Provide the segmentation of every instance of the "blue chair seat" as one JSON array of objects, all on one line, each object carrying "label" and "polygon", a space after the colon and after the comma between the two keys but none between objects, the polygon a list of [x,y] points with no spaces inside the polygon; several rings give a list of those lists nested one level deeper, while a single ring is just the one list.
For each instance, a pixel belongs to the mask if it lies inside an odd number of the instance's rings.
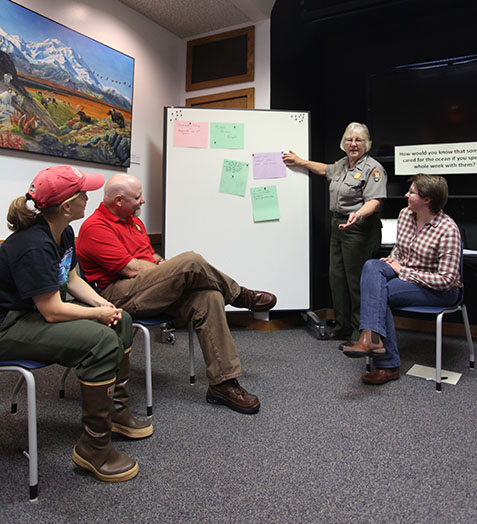
[{"label": "blue chair seat", "polygon": [[170,323],[174,321],[174,317],[165,313],[151,318],[133,319],[133,323],[139,323],[145,326],[151,327],[162,324],[166,323]]},{"label": "blue chair seat", "polygon": [[449,309],[449,307],[427,306],[405,306],[393,308],[393,311],[406,312],[420,314],[437,315],[443,311]]},{"label": "blue chair seat", "polygon": [[49,363],[42,362],[30,360],[0,360],[0,366],[19,366],[25,368],[29,370],[34,370],[42,368],[51,364]]}]

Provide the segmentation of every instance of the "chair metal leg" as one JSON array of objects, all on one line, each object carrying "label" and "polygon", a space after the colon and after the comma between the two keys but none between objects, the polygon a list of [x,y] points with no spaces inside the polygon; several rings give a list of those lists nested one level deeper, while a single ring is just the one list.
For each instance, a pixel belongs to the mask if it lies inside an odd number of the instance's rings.
[{"label": "chair metal leg", "polygon": [[20,390],[22,386],[25,381],[24,375],[20,376],[16,384],[12,394],[11,407],[11,411],[12,415],[17,413],[18,405],[18,395]]},{"label": "chair metal leg", "polygon": [[461,311],[465,328],[466,335],[469,351],[469,365],[472,370],[474,367],[475,356],[473,342],[465,303],[453,309],[444,311],[437,316],[436,321],[436,390],[441,392],[442,352],[442,323],[444,314],[448,313],[452,313],[457,311]]},{"label": "chair metal leg", "polygon": [[190,377],[190,385],[195,385],[195,376],[194,353],[194,332],[193,323],[191,319],[188,323],[189,345],[189,355]]},{"label": "chair metal leg", "polygon": [[35,379],[33,373],[24,370],[23,376],[24,375],[27,386],[28,425],[28,436],[29,446],[28,451],[30,486],[30,501],[36,501],[38,498],[38,460],[37,437],[37,425],[36,402],[36,394]]},{"label": "chair metal leg", "polygon": [[[36,393],[35,379],[32,372],[18,366],[4,366],[3,370],[12,371],[22,374],[16,385],[13,393],[12,406],[12,413],[16,413],[17,399],[18,393],[23,383],[26,382],[27,392],[27,411],[28,433],[28,451],[24,451],[24,455],[29,459],[29,499],[32,503],[38,500],[38,460],[37,437]],[[13,408],[15,403],[15,411]]]},{"label": "chair metal leg", "polygon": [[147,416],[151,416],[153,410],[152,405],[152,378],[151,355],[151,341],[150,332],[148,328],[138,323],[133,323],[133,327],[142,331],[144,336],[145,367],[146,383],[146,410]]},{"label": "chair metal leg", "polygon": [[441,391],[442,352],[442,327],[443,313],[440,313],[436,319],[436,380],[435,378],[436,384],[436,390]]},{"label": "chair metal leg", "polygon": [[474,370],[475,355],[473,342],[470,327],[467,311],[465,304],[461,304],[461,311],[465,328],[466,336],[469,349],[469,367]]},{"label": "chair metal leg", "polygon": [[369,372],[372,370],[371,363],[372,365],[372,358],[370,357],[366,357],[366,371]]},{"label": "chair metal leg", "polygon": [[66,368],[63,374],[62,375],[60,383],[59,396],[60,399],[64,398],[65,392],[65,383],[68,376],[71,370],[71,368]]}]

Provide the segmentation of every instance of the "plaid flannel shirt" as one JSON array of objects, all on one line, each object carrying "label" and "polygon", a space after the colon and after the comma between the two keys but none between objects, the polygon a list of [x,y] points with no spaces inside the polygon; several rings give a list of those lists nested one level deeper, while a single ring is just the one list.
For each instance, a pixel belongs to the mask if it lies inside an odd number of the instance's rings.
[{"label": "plaid flannel shirt", "polygon": [[460,232],[455,222],[441,210],[430,222],[426,223],[418,234],[417,229],[417,222],[414,214],[409,208],[405,208],[399,213],[396,244],[391,252],[390,257],[399,261],[402,267],[399,276],[403,280],[409,281],[437,291],[447,290],[455,286],[459,287],[463,286],[459,279],[460,275],[461,240]]}]

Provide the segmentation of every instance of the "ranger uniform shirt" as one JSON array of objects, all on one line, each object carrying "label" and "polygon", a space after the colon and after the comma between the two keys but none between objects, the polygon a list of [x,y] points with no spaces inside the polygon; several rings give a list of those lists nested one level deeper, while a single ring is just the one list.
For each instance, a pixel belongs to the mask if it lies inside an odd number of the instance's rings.
[{"label": "ranger uniform shirt", "polygon": [[329,183],[330,201],[330,211],[346,215],[356,211],[361,208],[364,203],[370,200],[386,198],[387,194],[386,189],[387,179],[387,175],[382,165],[369,155],[365,155],[357,161],[353,168],[349,168],[349,162],[348,157],[344,157],[333,164],[328,165],[326,169],[326,177]]}]

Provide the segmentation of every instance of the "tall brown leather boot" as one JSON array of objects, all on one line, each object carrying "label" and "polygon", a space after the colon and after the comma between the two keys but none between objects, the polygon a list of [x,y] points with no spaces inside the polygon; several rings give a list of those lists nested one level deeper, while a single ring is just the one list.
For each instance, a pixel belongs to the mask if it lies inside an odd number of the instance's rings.
[{"label": "tall brown leather boot", "polygon": [[359,341],[356,342],[343,348],[343,354],[349,357],[354,358],[381,355],[386,352],[384,345],[379,334],[368,329],[363,329]]},{"label": "tall brown leather boot", "polygon": [[147,421],[137,421],[132,415],[128,407],[129,395],[128,388],[128,384],[130,373],[130,348],[124,355],[117,374],[113,399],[112,424],[112,431],[134,439],[149,437],[153,432],[153,427],[151,423]]},{"label": "tall brown leather boot", "polygon": [[79,381],[82,395],[82,422],[84,431],[73,451],[73,460],[76,465],[92,472],[99,479],[108,482],[121,482],[134,478],[138,472],[138,465],[136,460],[116,451],[111,442],[111,427],[112,397],[115,379],[110,381],[94,383]]}]

